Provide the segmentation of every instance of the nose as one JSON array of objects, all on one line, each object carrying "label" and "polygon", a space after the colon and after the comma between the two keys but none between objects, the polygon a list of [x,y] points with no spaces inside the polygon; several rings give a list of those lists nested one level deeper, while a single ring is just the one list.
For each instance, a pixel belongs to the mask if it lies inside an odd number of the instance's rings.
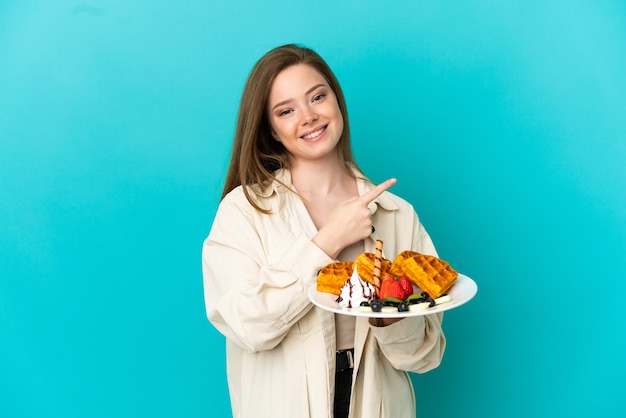
[{"label": "nose", "polygon": [[318,115],[312,107],[308,106],[303,109],[302,114],[302,118],[303,124],[309,124],[313,123],[318,120],[319,116]]}]

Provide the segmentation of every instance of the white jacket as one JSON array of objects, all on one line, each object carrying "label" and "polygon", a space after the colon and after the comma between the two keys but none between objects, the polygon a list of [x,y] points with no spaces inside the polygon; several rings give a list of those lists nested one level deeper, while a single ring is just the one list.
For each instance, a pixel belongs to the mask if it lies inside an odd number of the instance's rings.
[{"label": "white jacket", "polygon": [[[335,334],[333,314],[314,306],[307,297],[309,288],[315,284],[318,270],[334,261],[310,241],[317,231],[302,201],[293,193],[278,183],[273,183],[258,201],[273,212],[266,215],[255,210],[246,199],[240,186],[228,194],[220,204],[210,233],[203,246],[204,291],[207,315],[211,323],[226,337],[228,380],[233,416],[237,418],[332,418],[335,368]],[[350,418],[415,418],[414,388],[406,371],[422,373],[439,366],[445,347],[445,339],[441,328],[442,314],[406,318],[386,327],[372,327],[366,318],[357,318],[355,342],[355,363]],[[375,232],[365,243],[365,252],[374,252],[375,238],[384,240],[384,256],[392,261],[399,252],[407,249],[436,255],[433,245],[411,205],[386,191],[370,205]],[[358,180],[358,188],[361,195],[373,187],[369,182]],[[277,175],[286,185],[291,185],[290,173],[284,169]]]}]

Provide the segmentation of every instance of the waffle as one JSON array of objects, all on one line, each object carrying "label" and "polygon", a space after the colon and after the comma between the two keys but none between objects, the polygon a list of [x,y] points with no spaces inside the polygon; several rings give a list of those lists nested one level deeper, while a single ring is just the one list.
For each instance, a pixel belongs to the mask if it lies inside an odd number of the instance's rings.
[{"label": "waffle", "polygon": [[394,276],[400,276],[405,274],[402,268],[402,264],[409,258],[419,254],[414,251],[406,250],[397,255],[392,264],[390,268],[390,273]]},{"label": "waffle", "polygon": [[[368,282],[373,285],[376,285],[374,278],[375,253],[362,253],[356,258],[355,262],[358,274],[362,279]],[[384,273],[388,272],[391,266],[391,262],[389,260],[382,258],[381,265],[381,277],[384,277]]]},{"label": "waffle", "polygon": [[392,272],[400,271],[404,274],[416,285],[423,291],[427,292],[431,298],[435,298],[439,297],[448,291],[458,276],[458,272],[451,267],[448,263],[436,257],[428,255],[421,254],[414,252],[406,251],[399,254],[394,261],[393,265]]},{"label": "waffle", "polygon": [[353,273],[354,266],[354,262],[335,262],[326,266],[318,273],[317,282],[317,291],[335,294],[336,295],[340,295],[341,288]]}]

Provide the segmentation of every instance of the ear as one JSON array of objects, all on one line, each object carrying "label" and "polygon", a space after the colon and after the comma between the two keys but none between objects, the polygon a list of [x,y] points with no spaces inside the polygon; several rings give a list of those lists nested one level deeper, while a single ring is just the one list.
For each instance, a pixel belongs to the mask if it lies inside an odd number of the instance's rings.
[{"label": "ear", "polygon": [[272,128],[271,132],[271,136],[278,142],[281,142],[280,138],[278,136],[274,130]]}]

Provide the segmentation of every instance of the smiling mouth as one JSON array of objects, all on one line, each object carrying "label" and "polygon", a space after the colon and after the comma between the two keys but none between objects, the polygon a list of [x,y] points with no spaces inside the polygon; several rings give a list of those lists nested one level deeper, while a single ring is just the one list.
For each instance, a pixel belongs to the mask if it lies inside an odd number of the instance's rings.
[{"label": "smiling mouth", "polygon": [[328,125],[325,125],[314,131],[302,136],[301,138],[305,140],[311,140],[316,138],[319,136],[326,130],[327,126]]}]

